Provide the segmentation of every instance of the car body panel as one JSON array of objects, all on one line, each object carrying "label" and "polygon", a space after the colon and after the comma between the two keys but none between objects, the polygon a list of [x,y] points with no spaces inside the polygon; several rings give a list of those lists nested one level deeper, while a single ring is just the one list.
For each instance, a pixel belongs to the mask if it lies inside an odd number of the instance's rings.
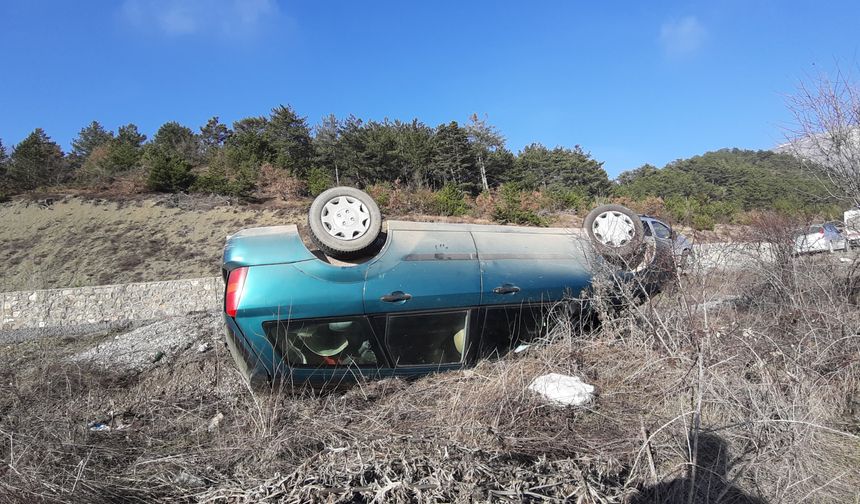
[{"label": "car body panel", "polygon": [[[273,264],[250,267],[246,278],[244,291],[235,320],[251,348],[271,372],[281,358],[275,354],[263,330],[263,324],[269,321],[314,318],[325,316],[360,315],[363,311],[362,295],[363,289],[363,279],[345,282],[324,282],[325,288],[320,290],[321,283],[319,279],[300,270],[296,264]],[[326,270],[321,266],[330,266],[314,259],[318,264],[302,264],[304,268]]]},{"label": "car body panel", "polygon": [[844,237],[852,244],[856,244],[860,245],[860,208],[845,211],[843,215],[844,229]]},{"label": "car body panel", "polygon": [[[375,313],[438,309],[449,307],[476,306],[480,302],[481,280],[475,245],[470,232],[443,230],[429,232],[422,230],[398,228],[389,227],[388,242],[377,258],[369,265],[365,282],[364,305],[365,313]],[[401,292],[411,297],[407,300],[388,302],[381,300],[386,296],[396,292]]]},{"label": "car body panel", "polygon": [[226,270],[231,270],[239,266],[284,263],[315,259],[314,255],[305,247],[295,225],[286,225],[244,229],[228,237],[223,254],[223,265]]},{"label": "car body panel", "polygon": [[573,237],[569,230],[558,229],[553,233],[528,233],[508,234],[491,231],[477,231],[471,232],[477,247],[480,262],[483,286],[480,305],[513,304],[559,300],[568,297],[579,297],[581,291],[589,285],[592,275],[587,265],[592,259],[590,251],[583,247],[585,243]]},{"label": "car body panel", "polygon": [[[641,215],[640,217],[646,232],[646,236],[653,236],[657,239],[664,240],[672,244],[673,254],[676,258],[692,252],[693,244],[687,237],[682,234],[676,232],[666,223],[653,217],[646,215]],[[668,234],[660,231],[664,228],[668,230]]]}]

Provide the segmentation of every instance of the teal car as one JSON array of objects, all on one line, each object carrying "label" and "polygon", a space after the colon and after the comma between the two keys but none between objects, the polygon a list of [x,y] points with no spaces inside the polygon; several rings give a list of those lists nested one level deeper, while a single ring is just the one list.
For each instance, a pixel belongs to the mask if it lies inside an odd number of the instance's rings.
[{"label": "teal car", "polygon": [[[589,308],[584,300],[593,280],[595,263],[605,264],[606,251],[618,250],[643,233],[640,220],[627,209],[630,228],[610,237],[605,222],[594,224],[581,235],[567,229],[392,221],[382,233],[378,210],[368,196],[351,188],[335,188],[317,198],[309,216],[314,250],[304,244],[295,225],[245,229],[229,237],[222,256],[225,283],[224,312],[227,344],[239,368],[252,383],[288,382],[327,385],[392,376],[411,377],[472,365],[482,358],[501,355],[545,333],[546,310],[562,302],[577,316],[587,316]],[[638,274],[630,268],[616,267],[619,277]],[[353,203],[348,202],[338,189],[347,189]],[[368,236],[359,246],[347,240]]]}]

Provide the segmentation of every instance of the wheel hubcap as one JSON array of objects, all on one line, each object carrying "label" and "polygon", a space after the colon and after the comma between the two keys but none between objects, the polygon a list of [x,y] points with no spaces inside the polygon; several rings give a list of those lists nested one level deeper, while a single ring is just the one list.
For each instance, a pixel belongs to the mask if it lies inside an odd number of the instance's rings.
[{"label": "wheel hubcap", "polygon": [[635,232],[635,227],[633,221],[626,215],[620,212],[614,211],[608,211],[599,214],[592,224],[592,231],[595,238],[603,245],[615,248],[621,247],[628,243],[634,238]]},{"label": "wheel hubcap", "polygon": [[321,221],[325,229],[330,235],[339,239],[348,241],[357,239],[366,234],[370,227],[371,216],[368,210],[360,200],[347,196],[337,196],[326,203],[323,207]]}]

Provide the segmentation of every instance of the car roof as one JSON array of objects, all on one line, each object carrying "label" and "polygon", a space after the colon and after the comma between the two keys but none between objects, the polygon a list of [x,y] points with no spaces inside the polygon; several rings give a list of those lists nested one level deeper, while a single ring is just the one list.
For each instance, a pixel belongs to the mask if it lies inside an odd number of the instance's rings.
[{"label": "car roof", "polygon": [[[302,241],[296,225],[249,228],[244,229],[228,237],[225,245],[223,262],[229,268],[245,265],[255,265],[297,262],[318,259]],[[567,238],[576,235],[582,235],[583,231],[579,228],[546,228],[494,225],[433,222],[387,221],[387,231],[396,237],[398,231],[425,233],[447,232],[503,235],[540,235],[550,240],[560,236]],[[411,253],[436,253],[435,249],[420,250],[415,248]],[[474,243],[470,236],[469,243]]]},{"label": "car roof", "polygon": [[578,230],[578,228],[549,228],[518,226],[497,225],[458,223],[432,222],[398,221],[388,221],[388,231],[402,230],[407,231],[437,231],[460,232],[486,232],[503,233],[526,234],[570,234]]}]

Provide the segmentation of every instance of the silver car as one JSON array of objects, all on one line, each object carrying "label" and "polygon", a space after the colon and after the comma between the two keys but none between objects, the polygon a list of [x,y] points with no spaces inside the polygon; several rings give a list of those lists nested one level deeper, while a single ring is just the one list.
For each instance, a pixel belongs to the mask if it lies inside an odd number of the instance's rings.
[{"label": "silver car", "polygon": [[836,227],[834,224],[830,223],[812,225],[802,230],[795,236],[794,247],[794,252],[796,255],[809,253],[840,250],[848,250],[849,246],[848,241]]},{"label": "silver car", "polygon": [[652,236],[659,240],[667,242],[671,242],[673,254],[677,266],[682,269],[688,266],[692,258],[692,242],[685,236],[676,232],[666,223],[654,217],[647,215],[640,215],[640,219],[643,224],[645,237]]}]

